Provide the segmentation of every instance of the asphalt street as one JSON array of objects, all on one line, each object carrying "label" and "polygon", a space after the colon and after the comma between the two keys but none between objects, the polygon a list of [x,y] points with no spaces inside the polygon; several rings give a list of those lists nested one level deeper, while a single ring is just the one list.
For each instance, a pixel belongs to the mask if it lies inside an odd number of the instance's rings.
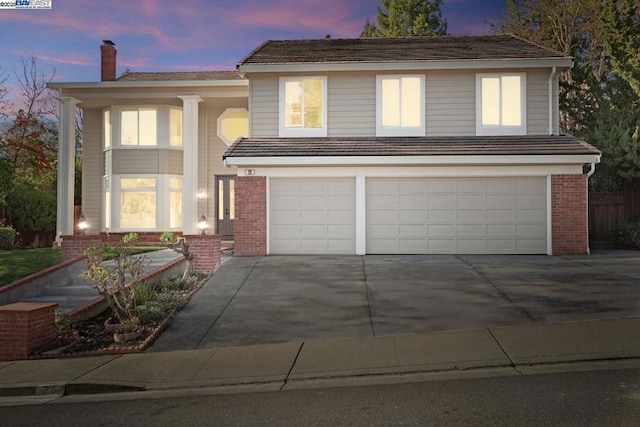
[{"label": "asphalt street", "polygon": [[425,382],[369,386],[298,390],[275,392],[208,395],[209,389],[176,391],[144,399],[128,400],[128,394],[91,396],[78,396],[82,402],[70,395],[49,405],[0,407],[0,418],[3,426],[45,425],[52,426],[168,426],[187,425],[191,426],[228,425],[328,426],[441,425],[482,425],[503,426],[526,425],[601,426],[637,426],[640,419],[640,369],[610,370]]}]

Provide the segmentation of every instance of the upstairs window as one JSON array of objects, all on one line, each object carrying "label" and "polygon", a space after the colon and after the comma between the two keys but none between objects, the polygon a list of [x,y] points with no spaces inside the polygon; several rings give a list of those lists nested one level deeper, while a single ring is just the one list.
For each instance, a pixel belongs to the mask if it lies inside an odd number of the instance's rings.
[{"label": "upstairs window", "polygon": [[141,109],[125,110],[121,110],[121,127],[120,131],[121,137],[121,145],[126,146],[152,146],[157,145],[157,132],[156,109]]},{"label": "upstairs window", "polygon": [[327,126],[326,122],[327,108],[327,77],[281,77],[280,82],[280,101],[279,106],[280,120],[280,137],[322,137],[327,136]]},{"label": "upstairs window", "polygon": [[384,75],[377,76],[376,89],[377,112],[376,131],[377,136],[425,136],[425,80],[424,75],[406,75],[402,76]]},{"label": "upstairs window", "polygon": [[526,135],[526,82],[524,73],[509,73],[507,74],[476,74],[476,135]]}]

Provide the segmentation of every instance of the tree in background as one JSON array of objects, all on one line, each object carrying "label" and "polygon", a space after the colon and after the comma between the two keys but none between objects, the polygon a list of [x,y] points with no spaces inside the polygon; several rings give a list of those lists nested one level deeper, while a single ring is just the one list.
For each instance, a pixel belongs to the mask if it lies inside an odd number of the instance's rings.
[{"label": "tree in background", "polygon": [[382,0],[382,5],[377,7],[377,25],[367,19],[360,37],[368,38],[377,37],[395,37],[418,36],[445,35],[447,31],[447,22],[441,13],[442,0]]},{"label": "tree in background", "polygon": [[638,41],[637,10],[630,6],[635,0],[606,0],[605,9],[601,0],[565,0],[560,3],[553,0],[507,0],[505,12],[497,17],[494,27],[501,33],[511,33],[574,57],[574,66],[561,75],[560,93],[561,131],[579,136],[603,151],[603,163],[590,181],[591,188],[602,191],[619,190],[623,187],[635,186],[640,174],[640,154],[638,146],[638,95],[631,88],[634,72],[633,68],[638,62]]},{"label": "tree in background", "polygon": [[610,56],[611,66],[617,75],[626,81],[640,98],[640,8],[638,0],[605,0],[603,15],[603,36]]},{"label": "tree in background", "polygon": [[[0,176],[0,201],[3,217],[7,217],[13,225],[21,231],[33,233],[34,238],[32,242],[22,242],[36,246],[40,243],[40,234],[54,231],[55,225],[56,205],[55,201],[56,187],[57,124],[57,98],[46,86],[54,78],[55,70],[45,73],[39,65],[36,58],[33,56],[27,59],[22,59],[22,69],[16,74],[18,98],[15,102],[17,109],[14,114],[7,114],[0,133],[0,165],[2,169]],[[4,111],[8,111],[14,106],[4,103]]]}]

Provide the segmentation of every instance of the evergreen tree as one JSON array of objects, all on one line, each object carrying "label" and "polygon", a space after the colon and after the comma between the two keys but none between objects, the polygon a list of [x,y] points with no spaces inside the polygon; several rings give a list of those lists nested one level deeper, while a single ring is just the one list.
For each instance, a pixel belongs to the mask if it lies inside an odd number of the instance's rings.
[{"label": "evergreen tree", "polygon": [[442,0],[382,0],[382,5],[377,7],[377,26],[367,19],[360,37],[397,37],[443,35],[447,33],[447,22],[441,13]]}]

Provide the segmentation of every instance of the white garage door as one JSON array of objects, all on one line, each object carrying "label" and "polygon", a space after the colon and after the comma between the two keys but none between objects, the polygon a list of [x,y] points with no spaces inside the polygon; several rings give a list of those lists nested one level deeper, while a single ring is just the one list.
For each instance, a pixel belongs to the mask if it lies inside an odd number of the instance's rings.
[{"label": "white garage door", "polygon": [[546,179],[542,177],[526,178],[437,178],[367,179],[367,253],[428,254],[546,254]]},{"label": "white garage door", "polygon": [[355,254],[355,179],[271,179],[269,184],[270,200],[270,254]]}]

